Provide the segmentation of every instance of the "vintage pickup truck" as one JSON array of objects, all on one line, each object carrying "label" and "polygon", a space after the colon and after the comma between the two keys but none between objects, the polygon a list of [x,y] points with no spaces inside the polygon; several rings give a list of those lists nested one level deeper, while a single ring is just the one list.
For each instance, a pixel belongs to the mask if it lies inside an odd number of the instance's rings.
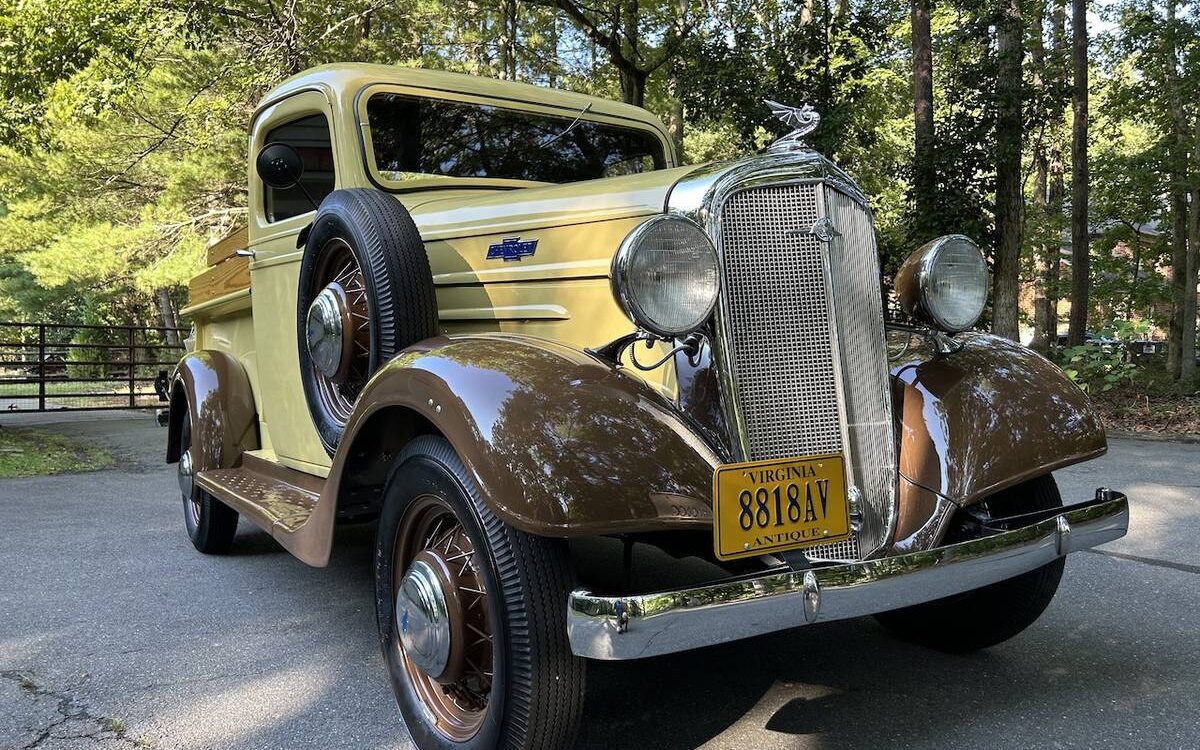
[{"label": "vintage pickup truck", "polygon": [[[1053,364],[1015,343],[971,330],[985,309],[989,273],[979,249],[968,237],[947,235],[919,249],[884,286],[868,200],[845,172],[803,144],[817,112],[768,103],[793,130],[761,153],[725,163],[683,167],[661,122],[642,109],[574,93],[432,71],[347,64],[309,70],[272,90],[253,115],[246,232],[214,247],[184,311],[195,323],[194,341],[171,379],[167,461],[177,463],[187,532],[202,553],[230,551],[239,517],[261,528],[307,565],[326,565],[338,523],[376,522],[375,583],[380,644],[403,717],[419,748],[562,748],[570,745],[579,720],[586,660],[648,657],[820,622],[874,614],[896,636],[954,652],[988,647],[1020,632],[1038,617],[1057,590],[1066,554],[1120,537],[1129,524],[1126,496],[1107,489],[1065,506],[1050,472],[1104,453],[1107,439],[1085,396]],[[884,320],[886,293],[903,305],[905,323]]]}]

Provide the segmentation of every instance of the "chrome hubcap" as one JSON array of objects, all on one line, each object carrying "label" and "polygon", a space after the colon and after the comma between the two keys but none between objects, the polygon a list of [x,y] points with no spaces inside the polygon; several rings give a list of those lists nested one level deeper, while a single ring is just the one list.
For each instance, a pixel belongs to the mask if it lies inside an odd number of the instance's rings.
[{"label": "chrome hubcap", "polygon": [[451,630],[445,595],[441,583],[432,566],[422,560],[414,560],[402,581],[396,598],[395,613],[397,628],[405,652],[415,665],[431,677],[436,678],[444,673],[449,662],[451,646]]},{"label": "chrome hubcap", "polygon": [[183,495],[186,499],[191,499],[193,494],[194,476],[194,471],[192,457],[189,449],[181,454],[178,464],[178,482]]},{"label": "chrome hubcap", "polygon": [[347,314],[344,295],[339,288],[329,285],[320,292],[309,307],[306,325],[306,341],[309,354],[315,366],[327,378],[334,378],[342,368],[345,338],[344,323]]}]

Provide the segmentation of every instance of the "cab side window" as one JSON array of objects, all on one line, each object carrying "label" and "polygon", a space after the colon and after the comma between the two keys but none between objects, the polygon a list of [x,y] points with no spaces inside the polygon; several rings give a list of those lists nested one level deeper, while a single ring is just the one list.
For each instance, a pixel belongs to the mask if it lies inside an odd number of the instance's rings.
[{"label": "cab side window", "polygon": [[283,143],[294,147],[304,161],[304,171],[301,181],[304,191],[298,186],[281,190],[264,185],[265,212],[268,222],[275,222],[313,211],[314,207],[305,194],[304,189],[318,205],[335,187],[334,160],[329,125],[324,114],[316,114],[292,121],[277,127],[268,132],[264,144]]}]

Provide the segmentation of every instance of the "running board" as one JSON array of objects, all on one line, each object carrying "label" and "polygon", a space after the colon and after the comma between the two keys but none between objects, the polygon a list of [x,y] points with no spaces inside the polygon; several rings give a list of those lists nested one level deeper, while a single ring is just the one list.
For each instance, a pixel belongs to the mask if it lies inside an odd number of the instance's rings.
[{"label": "running board", "polygon": [[197,486],[236,510],[240,515],[269,533],[288,549],[292,548],[292,538],[308,521],[316,508],[324,483],[323,479],[244,453],[241,466],[235,468],[200,471],[195,478]]}]

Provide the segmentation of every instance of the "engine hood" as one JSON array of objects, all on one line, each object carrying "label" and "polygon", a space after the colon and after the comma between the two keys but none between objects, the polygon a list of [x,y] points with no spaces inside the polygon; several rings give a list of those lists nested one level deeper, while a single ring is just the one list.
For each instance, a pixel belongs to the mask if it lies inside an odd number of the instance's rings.
[{"label": "engine hood", "polygon": [[547,185],[503,191],[472,191],[452,190],[403,195],[399,199],[405,204],[426,241],[448,240],[485,235],[506,235],[534,230],[631,218],[662,213],[665,209],[667,196],[678,181],[697,169],[694,165],[633,175],[558,185]]}]

